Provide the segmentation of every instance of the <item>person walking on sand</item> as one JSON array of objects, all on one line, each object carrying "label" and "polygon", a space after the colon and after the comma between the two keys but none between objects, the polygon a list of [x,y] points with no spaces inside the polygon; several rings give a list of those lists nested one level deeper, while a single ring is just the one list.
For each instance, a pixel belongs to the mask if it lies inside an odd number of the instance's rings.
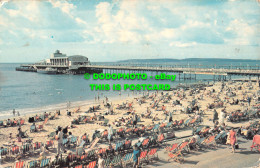
[{"label": "person walking on sand", "polygon": [[219,121],[220,125],[224,123],[225,113],[224,112],[224,108],[220,113]]},{"label": "person walking on sand", "polygon": [[59,127],[58,130],[57,138],[58,144],[57,150],[57,154],[60,154],[62,149],[63,152],[63,143],[62,145],[63,139],[63,133],[61,127]]},{"label": "person walking on sand", "polygon": [[101,154],[99,154],[98,157],[98,168],[104,168],[105,166],[105,162],[103,158],[102,159],[103,155]]},{"label": "person walking on sand", "polygon": [[108,133],[108,137],[109,143],[110,145],[113,138],[113,127],[111,125],[107,125],[109,126]]},{"label": "person walking on sand", "polygon": [[134,146],[133,155],[133,159],[134,165],[133,163],[133,168],[138,168],[139,167],[140,159],[140,151],[136,145]]},{"label": "person walking on sand", "polygon": [[230,153],[235,153],[235,144],[237,140],[236,131],[235,133],[234,128],[232,128],[229,133],[230,140],[230,144],[232,148],[232,152]]},{"label": "person walking on sand", "polygon": [[251,97],[249,95],[248,100],[248,105],[250,106],[251,101]]},{"label": "person walking on sand", "polygon": [[15,112],[16,113],[14,108],[13,111],[13,116],[15,116]]},{"label": "person walking on sand", "polygon": [[217,109],[214,109],[213,120],[214,125],[215,123],[218,119],[218,114],[216,110]]}]

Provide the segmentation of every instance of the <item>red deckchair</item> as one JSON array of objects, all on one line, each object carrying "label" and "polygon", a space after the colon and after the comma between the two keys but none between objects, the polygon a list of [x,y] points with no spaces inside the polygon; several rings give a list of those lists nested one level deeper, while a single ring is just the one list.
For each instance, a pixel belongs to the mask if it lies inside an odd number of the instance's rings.
[{"label": "red deckchair", "polygon": [[251,152],[253,149],[254,148],[260,152],[260,135],[255,135],[253,138],[252,146],[251,147]]}]

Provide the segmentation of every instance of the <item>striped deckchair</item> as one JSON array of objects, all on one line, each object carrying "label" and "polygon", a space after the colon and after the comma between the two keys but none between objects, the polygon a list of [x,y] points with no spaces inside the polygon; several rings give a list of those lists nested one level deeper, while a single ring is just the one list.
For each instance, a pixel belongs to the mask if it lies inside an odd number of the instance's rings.
[{"label": "striped deckchair", "polygon": [[36,168],[36,165],[37,167],[38,161],[36,160],[32,160],[34,161],[29,161],[27,165],[27,168]]},{"label": "striped deckchair", "polygon": [[144,139],[142,143],[142,147],[144,148],[148,148],[149,144],[149,139],[147,138],[148,139]]},{"label": "striped deckchair", "polygon": [[14,155],[18,154],[20,151],[20,150],[19,146],[14,146],[16,147],[11,147],[11,154]]},{"label": "striped deckchair", "polygon": [[2,156],[6,156],[8,153],[8,149],[7,148],[4,148],[0,149],[0,155]]},{"label": "striped deckchair", "polygon": [[78,165],[73,168],[83,168],[83,165]]},{"label": "striped deckchair", "polygon": [[191,121],[191,119],[187,119],[186,121],[185,119],[184,125],[187,126],[188,126],[190,121]]},{"label": "striped deckchair", "polygon": [[48,158],[44,159],[42,159],[40,164],[40,168],[47,167],[45,166],[49,165],[49,163],[50,159]]},{"label": "striped deckchair", "polygon": [[[188,141],[184,141],[186,142],[182,142],[178,147],[177,150],[182,151],[184,150],[189,153],[190,150],[188,144],[190,143]],[[185,150],[185,148],[186,148],[186,149]]]},{"label": "striped deckchair", "polygon": [[202,137],[204,138],[200,138],[196,143],[196,146],[198,149],[202,147],[203,145],[203,143],[206,139],[206,137]]},{"label": "striped deckchair", "polygon": [[88,168],[95,168],[96,164],[96,161],[92,161],[92,163],[91,161],[87,167]]},{"label": "striped deckchair", "polygon": [[171,146],[168,146],[164,149],[169,152],[176,150],[174,149],[177,149],[178,145],[178,144],[179,143],[176,143]]},{"label": "striped deckchair", "polygon": [[109,167],[111,161],[110,158],[108,158],[104,160],[104,163],[105,167]]},{"label": "striped deckchair", "polygon": [[17,161],[16,163],[15,161],[14,168],[24,168],[24,161]]},{"label": "striped deckchair", "polygon": [[40,148],[42,144],[41,142],[35,142],[33,145],[33,149],[34,151],[38,149],[40,149]]},{"label": "striped deckchair", "polygon": [[[148,153],[147,156],[148,160],[147,158],[148,161],[153,161],[151,160],[157,158],[158,160],[158,157],[157,148],[153,148],[155,149],[151,149]],[[157,153],[157,157],[156,155]]]},{"label": "striped deckchair", "polygon": [[49,138],[54,139],[56,134],[56,132],[51,132],[48,136]]},{"label": "striped deckchair", "polygon": [[71,137],[70,141],[70,145],[75,145],[77,142],[78,137],[74,136],[72,137]]},{"label": "striped deckchair", "polygon": [[26,120],[21,119],[19,122],[20,125],[24,125],[25,121]]},{"label": "striped deckchair", "polygon": [[22,148],[23,154],[30,152],[30,144],[26,144],[22,145]]},{"label": "striped deckchair", "polygon": [[67,138],[62,140],[62,144],[64,145],[68,143],[68,139]]},{"label": "striped deckchair", "polygon": [[72,154],[67,156],[69,162],[72,162],[76,160],[77,159],[77,155],[76,154]]},{"label": "striped deckchair", "polygon": [[121,155],[116,155],[116,157],[115,155],[111,161],[112,166],[121,165],[121,159],[122,159]]},{"label": "striped deckchair", "polygon": [[146,151],[142,151],[140,154],[140,163],[148,162],[147,157],[147,149]]},{"label": "striped deckchair", "polygon": [[88,150],[87,157],[89,159],[90,159],[94,157],[95,157],[96,151],[94,150],[90,150],[89,152]]},{"label": "striped deckchair", "polygon": [[180,150],[175,153],[169,152],[168,155],[170,158],[168,160],[169,162],[172,158],[173,160],[174,161],[175,161],[179,163],[183,163],[184,162],[184,158]]},{"label": "striped deckchair", "polygon": [[158,142],[159,144],[163,143],[164,139],[165,139],[163,134],[160,134],[158,137]]},{"label": "striped deckchair", "polygon": [[86,161],[88,156],[88,154],[84,154],[86,155],[82,155],[80,158],[81,161]]},{"label": "striped deckchair", "polygon": [[211,135],[213,136],[208,137],[204,142],[207,148],[208,147],[209,149],[210,145],[213,145],[215,148],[217,144],[216,143],[215,139],[215,135]]},{"label": "striped deckchair", "polygon": [[157,124],[153,127],[153,131],[157,130],[158,129],[160,125],[158,124]]},{"label": "striped deckchair", "polygon": [[123,164],[122,163],[123,167],[127,167],[125,166],[129,163],[131,163],[133,157],[133,153],[129,153],[125,155],[122,160]]},{"label": "striped deckchair", "polygon": [[46,141],[46,146],[49,147],[53,147],[54,149],[54,141],[53,140],[50,140]]},{"label": "striped deckchair", "polygon": [[117,144],[116,142],[115,151],[117,151],[122,150],[123,144],[123,142],[118,142]]},{"label": "striped deckchair", "polygon": [[106,148],[102,148],[98,150],[98,153],[101,154],[105,154],[107,149]]},{"label": "striped deckchair", "polygon": [[168,122],[166,126],[166,128],[167,128],[171,127],[172,123],[173,122]]}]

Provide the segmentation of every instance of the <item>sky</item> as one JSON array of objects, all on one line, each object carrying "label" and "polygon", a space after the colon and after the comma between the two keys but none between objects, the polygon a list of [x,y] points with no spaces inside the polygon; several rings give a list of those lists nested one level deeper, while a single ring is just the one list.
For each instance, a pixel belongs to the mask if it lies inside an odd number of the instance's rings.
[{"label": "sky", "polygon": [[0,63],[30,62],[34,62],[49,58],[51,53],[58,49],[63,53],[70,55],[82,55],[86,56],[93,62],[115,61],[129,59],[174,58],[174,59],[197,58],[220,58],[243,59],[255,59],[260,60],[260,4],[259,0],[141,0],[115,0],[111,1],[95,0],[72,0],[68,1],[42,0],[33,1],[25,0],[0,0]]}]

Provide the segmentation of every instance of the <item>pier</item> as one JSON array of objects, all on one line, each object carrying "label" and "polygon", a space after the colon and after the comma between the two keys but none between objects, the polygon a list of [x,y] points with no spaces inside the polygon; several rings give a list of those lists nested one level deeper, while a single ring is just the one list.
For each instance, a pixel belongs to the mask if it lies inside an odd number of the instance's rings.
[{"label": "pier", "polygon": [[260,73],[260,67],[258,66],[213,66],[181,65],[162,65],[164,64],[158,65],[150,65],[146,64],[146,65],[133,64],[125,65],[127,64],[104,65],[97,65],[99,64],[91,65],[92,64],[78,66],[77,69],[72,69],[67,65],[62,65],[40,64],[22,64],[17,70],[27,71],[31,71],[35,72],[34,68],[35,69],[43,69],[48,67],[57,69],[57,71],[65,73],[66,69],[70,71],[74,74],[93,73],[98,73],[105,72],[103,73],[124,72],[126,71],[131,72],[143,72],[147,71],[158,72],[165,72],[165,73],[169,72],[178,73],[179,80],[183,79],[184,80],[189,80],[193,79],[196,80],[196,75],[209,75],[213,76],[213,80],[224,80],[231,79],[231,76],[236,75],[249,77],[249,80],[253,75],[259,79]]}]

